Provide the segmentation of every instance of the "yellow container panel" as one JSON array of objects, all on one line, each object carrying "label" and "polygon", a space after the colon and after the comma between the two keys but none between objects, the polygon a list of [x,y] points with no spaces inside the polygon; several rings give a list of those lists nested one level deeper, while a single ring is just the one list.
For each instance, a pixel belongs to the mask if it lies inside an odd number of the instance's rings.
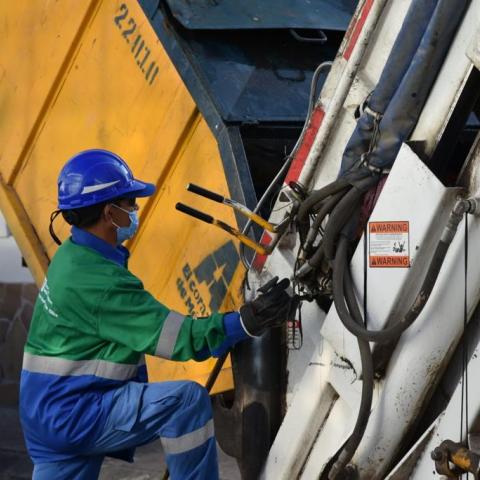
[{"label": "yellow container panel", "polygon": [[2,41],[0,60],[0,148],[1,174],[6,181],[11,181],[16,166],[20,164],[19,159],[27,154],[34,140],[46,108],[59,87],[67,66],[63,61],[73,55],[80,35],[91,17],[95,1],[62,0],[58,2],[35,1],[0,1],[0,37]]},{"label": "yellow container panel", "polygon": [[[21,171],[13,184],[31,218],[32,223],[49,255],[54,253],[56,246],[49,235],[46,214],[55,209],[56,199],[56,178],[65,161],[78,151],[97,147],[111,149],[125,158],[137,175],[155,183],[162,181],[162,172],[172,160],[173,152],[188,130],[190,120],[197,112],[194,103],[136,1],[126,3],[105,1],[100,4],[83,36],[79,49],[55,99],[50,105],[44,117],[41,131],[30,153],[23,162]],[[148,82],[129,44],[135,42],[118,27],[117,23],[129,25],[128,18],[134,19],[135,33],[152,50],[148,58],[163,72]],[[68,229],[66,225],[60,232],[63,237],[67,237]],[[127,10],[129,14],[121,23],[119,19]],[[119,5],[128,5],[127,9],[121,9]],[[140,54],[142,63],[146,52]]]},{"label": "yellow container panel", "polygon": [[[235,225],[234,212],[185,191],[187,182],[197,183],[228,196],[228,185],[216,141],[154,32],[136,1],[97,1],[90,2],[73,2],[83,8],[69,8],[83,18],[76,24],[67,16],[64,26],[60,20],[62,11],[57,8],[47,11],[48,30],[33,31],[39,50],[48,48],[56,35],[65,27],[71,32],[69,45],[45,66],[45,86],[35,91],[34,111],[27,112],[34,119],[27,127],[21,113],[29,107],[17,99],[16,109],[9,111],[10,125],[0,124],[0,138],[5,138],[19,125],[19,136],[16,147],[9,146],[8,161],[0,163],[0,206],[4,211],[38,283],[43,280],[47,256],[51,258],[57,248],[48,232],[49,215],[56,207],[56,178],[65,161],[78,151],[90,148],[112,149],[126,159],[137,177],[157,185],[157,194],[141,203],[139,233],[130,246],[132,253],[130,267],[158,299],[177,310],[202,316],[213,310],[232,311],[239,303],[243,272],[239,264],[237,243],[215,228],[184,216],[174,209],[176,201],[183,201]],[[191,378],[204,383],[214,361],[181,364],[148,358],[150,381]],[[232,388],[231,369],[227,364],[215,387],[217,391]],[[59,218],[54,226],[61,239],[68,237],[69,227]],[[5,63],[6,75],[15,78],[11,58]],[[15,53],[10,49],[7,56]]]},{"label": "yellow container panel", "polygon": [[[203,317],[219,307],[224,311],[233,310],[238,302],[244,269],[239,268],[239,258],[236,244],[221,231],[191,218],[182,216],[175,209],[175,203],[179,201],[192,205],[203,211],[211,211],[214,205],[215,215],[232,224],[236,224],[233,211],[225,207],[217,208],[216,204],[186,191],[184,186],[191,181],[228,196],[228,189],[216,143],[204,120],[199,116],[169,172],[167,179],[157,191],[150,211],[142,219],[142,226],[132,246],[131,270],[143,278],[146,288],[172,308]],[[195,372],[195,379],[204,384],[215,361],[179,363],[150,358],[148,363],[150,379],[156,381],[168,378],[185,378],[188,372]],[[231,386],[231,379],[225,368],[217,381],[216,389],[224,390]],[[229,289],[222,304],[212,301],[222,297]]]}]

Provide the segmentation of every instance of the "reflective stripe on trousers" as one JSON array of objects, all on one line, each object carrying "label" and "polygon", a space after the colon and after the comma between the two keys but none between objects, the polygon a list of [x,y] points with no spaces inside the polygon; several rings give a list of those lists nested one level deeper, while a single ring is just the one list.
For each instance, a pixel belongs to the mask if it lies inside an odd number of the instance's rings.
[{"label": "reflective stripe on trousers", "polygon": [[168,438],[170,437],[161,437],[162,445],[166,454],[169,455],[184,453],[200,446],[206,442],[206,441],[214,436],[214,432],[213,419],[211,419],[202,427],[189,433],[176,437]]}]

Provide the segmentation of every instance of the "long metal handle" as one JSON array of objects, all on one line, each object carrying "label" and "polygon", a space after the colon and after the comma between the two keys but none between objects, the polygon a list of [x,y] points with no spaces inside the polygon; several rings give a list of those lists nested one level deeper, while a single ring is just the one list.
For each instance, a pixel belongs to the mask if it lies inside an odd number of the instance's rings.
[{"label": "long metal handle", "polygon": [[268,231],[274,233],[277,231],[275,226],[237,201],[227,198],[217,193],[204,188],[195,184],[189,183],[186,188],[191,192],[209,199],[218,203],[221,203],[229,206],[244,216]]},{"label": "long metal handle", "polygon": [[186,205],[182,203],[178,202],[175,207],[178,211],[182,211],[181,212],[193,217],[206,223],[213,224],[215,223],[215,219],[212,216],[195,209]]},{"label": "long metal handle", "polygon": [[179,202],[175,207],[177,210],[182,212],[206,223],[214,225],[234,236],[241,242],[251,248],[256,252],[262,255],[269,255],[272,251],[272,246],[265,246],[256,242],[240,232],[240,231],[221,221],[216,219],[210,215],[204,213],[191,207]]},{"label": "long metal handle", "polygon": [[219,203],[224,203],[225,201],[225,197],[215,192],[206,189],[195,184],[190,183],[186,186],[187,190],[191,192],[209,199]]}]

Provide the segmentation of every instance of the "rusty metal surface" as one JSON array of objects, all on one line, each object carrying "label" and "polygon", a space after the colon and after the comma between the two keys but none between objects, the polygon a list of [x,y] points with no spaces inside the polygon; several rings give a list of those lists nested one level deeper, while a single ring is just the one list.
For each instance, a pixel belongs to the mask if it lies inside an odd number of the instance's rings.
[{"label": "rusty metal surface", "polygon": [[450,440],[445,440],[431,452],[431,457],[435,464],[435,468],[438,473],[449,478],[457,478],[463,474],[468,472],[473,474],[475,479],[479,479],[480,467],[479,469],[480,460],[480,456],[467,448],[463,444],[454,442]]}]

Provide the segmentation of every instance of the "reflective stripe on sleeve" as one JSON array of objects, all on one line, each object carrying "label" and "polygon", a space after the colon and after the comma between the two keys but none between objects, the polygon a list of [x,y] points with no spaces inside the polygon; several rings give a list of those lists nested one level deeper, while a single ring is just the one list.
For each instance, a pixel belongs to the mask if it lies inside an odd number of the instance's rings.
[{"label": "reflective stripe on sleeve", "polygon": [[182,325],[185,318],[185,316],[175,311],[170,311],[165,320],[162,328],[155,352],[155,355],[167,359],[171,359],[173,354],[174,348]]},{"label": "reflective stripe on sleeve", "polygon": [[178,454],[186,452],[200,446],[214,436],[214,428],[213,419],[211,419],[202,427],[189,433],[176,438],[160,437],[161,439],[162,445],[166,454]]},{"label": "reflective stripe on sleeve", "polygon": [[133,365],[116,363],[104,360],[71,360],[62,358],[37,355],[24,352],[23,363],[22,369],[34,373],[40,373],[57,375],[62,376],[70,376],[93,375],[104,378],[114,380],[127,380],[136,376],[138,365]]}]

